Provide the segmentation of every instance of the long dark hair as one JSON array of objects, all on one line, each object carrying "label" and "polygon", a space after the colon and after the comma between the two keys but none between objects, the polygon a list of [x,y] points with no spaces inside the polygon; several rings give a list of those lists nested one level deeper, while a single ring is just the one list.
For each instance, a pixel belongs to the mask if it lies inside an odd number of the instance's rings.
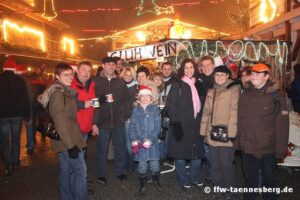
[{"label": "long dark hair", "polygon": [[180,79],[184,76],[184,72],[185,66],[187,63],[192,63],[192,64],[194,68],[194,73],[193,78],[194,76],[197,80],[198,76],[198,73],[199,75],[195,61],[192,59],[184,59],[181,64],[179,69],[178,70],[177,74],[177,78]]}]

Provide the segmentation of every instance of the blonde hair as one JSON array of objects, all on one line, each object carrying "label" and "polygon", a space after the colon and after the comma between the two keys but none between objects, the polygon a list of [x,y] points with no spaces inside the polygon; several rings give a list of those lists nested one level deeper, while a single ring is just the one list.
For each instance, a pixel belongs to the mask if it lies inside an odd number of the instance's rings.
[{"label": "blonde hair", "polygon": [[121,78],[124,79],[125,72],[127,71],[131,72],[131,73],[133,80],[136,80],[136,71],[132,68],[134,67],[125,67],[122,71],[120,75]]},{"label": "blonde hair", "polygon": [[158,86],[159,92],[162,92],[164,88],[164,78],[162,74],[158,72],[153,74],[152,79],[154,82],[154,77],[160,77],[161,81],[162,82],[160,86]]}]

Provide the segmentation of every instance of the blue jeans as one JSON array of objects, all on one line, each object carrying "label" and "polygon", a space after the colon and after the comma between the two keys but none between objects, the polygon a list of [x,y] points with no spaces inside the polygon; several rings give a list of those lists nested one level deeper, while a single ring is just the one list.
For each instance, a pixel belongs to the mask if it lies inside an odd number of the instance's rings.
[{"label": "blue jeans", "polygon": [[125,123],[126,140],[126,146],[127,152],[126,150],[125,165],[125,169],[128,170],[132,170],[132,171],[136,168],[136,164],[134,163],[133,156],[131,148],[131,142],[130,140],[128,131],[130,120],[127,120]]},{"label": "blue jeans", "polygon": [[117,176],[123,174],[124,174],[125,159],[126,153],[126,145],[125,132],[125,128],[113,128],[109,129],[101,129],[96,143],[97,149],[97,176],[100,177],[106,177],[107,173],[107,153],[110,136],[111,135],[113,148],[115,165],[115,173]]},{"label": "blue jeans", "polygon": [[166,158],[167,148],[167,144],[169,131],[168,133],[168,130],[166,136],[164,140],[160,140],[159,146],[160,154],[160,159],[162,160]]},{"label": "blue jeans", "polygon": [[189,175],[187,174],[186,167],[186,160],[175,160],[175,164],[177,176],[178,181],[181,186],[188,185],[191,183],[194,184],[200,183],[201,182],[200,177],[200,169],[201,159],[196,159],[198,160],[191,160],[190,162]]},{"label": "blue jeans", "polygon": [[207,179],[211,179],[209,180],[213,179],[211,177],[211,160],[209,152],[209,145],[205,143],[204,144],[204,160],[206,168],[207,172],[206,170],[207,175]]},{"label": "blue jeans", "polygon": [[20,162],[19,158],[20,154],[20,137],[22,125],[22,117],[20,116],[21,117],[4,118],[0,118],[0,133],[1,141],[4,163],[7,167],[10,165],[15,164],[19,164]]},{"label": "blue jeans", "polygon": [[60,165],[59,178],[59,183],[60,199],[63,200],[87,200],[88,198],[87,185],[87,171],[85,162],[84,158],[84,154],[81,150],[77,159],[70,159],[67,151],[63,152],[58,153],[59,165]]},{"label": "blue jeans", "polygon": [[138,173],[141,175],[143,175],[147,173],[148,169],[148,164],[150,169],[151,174],[155,174],[159,173],[160,169],[160,164],[158,160],[151,160],[149,161],[139,161],[138,166]]},{"label": "blue jeans", "polygon": [[27,150],[35,149],[34,148],[35,143],[36,127],[35,122],[32,121],[32,119],[31,119],[31,123],[27,125],[26,126],[26,130],[27,142],[26,146]]}]

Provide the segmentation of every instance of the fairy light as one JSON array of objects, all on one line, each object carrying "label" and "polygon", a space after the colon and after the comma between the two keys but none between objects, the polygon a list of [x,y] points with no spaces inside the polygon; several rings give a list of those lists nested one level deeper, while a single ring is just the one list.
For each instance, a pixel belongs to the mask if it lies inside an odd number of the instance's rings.
[{"label": "fairy light", "polygon": [[144,5],[145,1],[146,0],[139,0],[140,2],[138,9],[137,16],[141,16],[143,14],[148,13],[152,13],[157,15],[166,14],[170,14],[174,13],[174,6],[164,6],[166,7],[159,6],[156,4],[156,0],[151,0],[152,5],[151,9],[145,9]]},{"label": "fairy light", "polygon": [[[43,17],[48,19],[50,21],[55,18],[57,17],[57,12],[55,11],[54,0],[44,0],[44,11],[42,15]],[[51,6],[53,14],[52,16],[47,16],[46,11],[47,13],[46,7],[47,1],[51,1]]]},{"label": "fairy light", "polygon": [[44,34],[43,32],[33,28],[26,26],[21,27],[17,24],[8,20],[9,19],[4,19],[2,27],[3,31],[3,37],[5,42],[9,42],[9,39],[8,30],[15,30],[21,34],[30,33],[36,36],[40,39],[40,49],[45,52],[46,50],[46,48]]},{"label": "fairy light", "polygon": [[[247,41],[237,40],[233,41],[226,47],[224,43],[219,40],[214,42],[215,49],[209,49],[208,42],[212,43],[212,41],[208,41],[204,40],[197,42],[200,44],[201,42],[199,54],[196,55],[194,47],[195,46],[195,42],[192,43],[188,40],[180,42],[176,40],[170,40],[165,43],[171,43],[176,42],[180,50],[189,58],[195,59],[202,56],[210,54],[214,57],[219,56],[221,48],[225,51],[222,57],[228,57],[230,61],[236,62],[240,61],[244,59],[248,60],[252,62],[256,62],[260,60],[265,60],[269,57],[274,57],[274,67],[273,69],[274,75],[279,75],[281,79],[283,75],[283,66],[286,66],[289,50],[287,43],[285,42],[280,43],[277,39],[275,48],[270,48],[263,42],[259,42],[255,44],[255,43],[251,41]],[[180,61],[183,59],[177,54],[175,57],[175,63],[178,68],[180,65]],[[241,46],[237,52],[233,47],[237,45]],[[253,52],[253,57],[250,57],[249,51]],[[265,57],[262,55],[265,54]],[[272,49],[274,49],[272,53]]]},{"label": "fairy light", "polygon": [[137,31],[136,33],[136,37],[137,37],[139,41],[146,41],[147,37],[147,36],[144,32],[140,31]]},{"label": "fairy light", "polygon": [[[144,29],[149,26],[158,24],[162,22],[166,21],[166,24],[171,24],[169,23],[174,22],[174,19],[166,18],[162,18],[157,20],[156,20],[140,25],[130,28],[127,30],[117,32],[107,36],[102,37],[98,37],[82,38],[76,40],[81,41],[89,41],[94,40],[101,41],[107,39],[114,39],[122,37],[120,35],[129,31],[143,30]],[[188,23],[180,21],[180,24],[192,28],[197,29],[202,31],[202,30],[213,33],[217,33],[224,36],[229,36],[230,34],[228,33],[216,31],[216,30],[204,27],[198,26]],[[191,38],[189,31],[185,34],[185,36],[189,36],[189,34]],[[185,37],[184,39],[186,39]]]},{"label": "fairy light", "polygon": [[[276,15],[277,6],[275,2],[272,0],[261,0],[261,4],[259,16],[260,16],[260,21],[264,23],[266,23],[272,20],[273,20]],[[266,14],[267,6],[267,1],[269,2],[272,12],[270,16],[269,18]]]},{"label": "fairy light", "polygon": [[67,37],[63,37],[62,41],[63,45],[63,50],[66,51],[69,49],[69,53],[72,55],[76,54],[75,53],[75,44],[74,39],[69,38]]}]

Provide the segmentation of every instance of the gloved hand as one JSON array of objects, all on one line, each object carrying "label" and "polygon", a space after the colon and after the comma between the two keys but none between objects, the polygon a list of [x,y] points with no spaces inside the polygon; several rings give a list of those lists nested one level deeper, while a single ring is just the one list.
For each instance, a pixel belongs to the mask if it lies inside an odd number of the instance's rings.
[{"label": "gloved hand", "polygon": [[236,137],[229,137],[229,139],[233,144],[236,139]]},{"label": "gloved hand", "polygon": [[172,132],[176,141],[180,141],[182,138],[184,134],[182,127],[180,122],[176,122],[178,123],[173,123],[172,126]]},{"label": "gloved hand", "polygon": [[75,146],[69,149],[68,150],[69,158],[72,159],[77,159],[78,158],[78,154],[82,151],[75,145]]},{"label": "gloved hand", "polygon": [[148,149],[151,147],[152,143],[149,139],[145,139],[144,143],[142,144],[143,148]]},{"label": "gloved hand", "polygon": [[131,149],[133,154],[137,154],[139,151],[139,145],[138,141],[133,141],[131,144]]}]

